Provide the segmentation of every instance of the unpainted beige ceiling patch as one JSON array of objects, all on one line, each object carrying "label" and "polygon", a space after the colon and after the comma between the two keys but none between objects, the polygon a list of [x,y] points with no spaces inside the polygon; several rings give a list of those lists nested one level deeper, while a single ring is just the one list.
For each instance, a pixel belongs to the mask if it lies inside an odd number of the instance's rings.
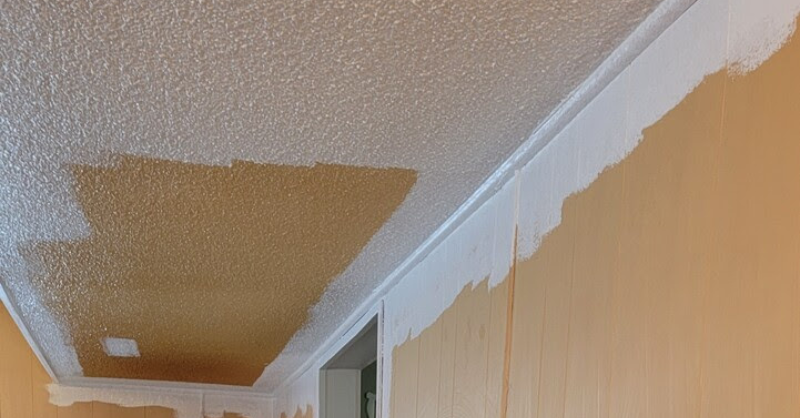
[{"label": "unpainted beige ceiling patch", "polygon": [[[323,164],[306,167],[235,162],[230,166],[212,166],[121,155],[109,166],[72,165],[76,197],[93,232],[87,240],[30,243],[21,249],[33,271],[31,281],[45,305],[68,330],[85,376],[145,379],[239,385],[251,385],[307,319],[307,310],[318,300],[328,284],[343,271],[403,201],[416,180],[416,171],[393,168],[384,169]],[[140,357],[109,357],[100,341],[109,336],[136,341]]]}]

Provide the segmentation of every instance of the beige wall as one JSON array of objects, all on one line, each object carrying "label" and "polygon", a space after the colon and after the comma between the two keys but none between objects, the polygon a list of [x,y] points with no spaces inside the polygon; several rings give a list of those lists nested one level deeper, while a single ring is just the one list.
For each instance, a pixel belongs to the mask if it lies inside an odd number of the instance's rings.
[{"label": "beige wall", "polygon": [[[712,74],[665,116],[644,131],[642,142],[623,161],[605,170],[588,188],[569,197],[563,204],[560,224],[545,237],[532,257],[518,261],[512,272],[513,321],[507,334],[501,304],[507,303],[508,287],[465,289],[436,322],[392,352],[391,417],[586,417],[665,416],[735,417],[739,416],[800,417],[800,76],[800,39],[796,36],[753,72],[735,75],[725,70]],[[519,212],[520,219],[534,214]]]},{"label": "beige wall", "polygon": [[157,407],[125,408],[96,402],[78,404],[64,408],[50,405],[48,401],[49,397],[46,387],[52,381],[30,348],[5,308],[0,303],[0,418],[173,418],[172,410]]},{"label": "beige wall", "polygon": [[507,332],[508,290],[508,280],[490,291],[486,280],[474,289],[465,288],[458,297],[457,302],[431,326],[418,337],[410,340],[394,351],[391,417],[417,417],[421,418],[481,416],[500,416],[502,396],[502,382],[504,371],[505,336]]}]

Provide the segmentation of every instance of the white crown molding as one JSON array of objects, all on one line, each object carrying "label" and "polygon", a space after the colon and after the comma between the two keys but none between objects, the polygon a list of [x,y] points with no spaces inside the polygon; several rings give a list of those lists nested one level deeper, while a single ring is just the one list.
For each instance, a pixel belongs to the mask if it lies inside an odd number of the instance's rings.
[{"label": "white crown molding", "polygon": [[161,390],[174,391],[176,390],[194,394],[201,393],[210,393],[223,395],[248,396],[257,396],[263,398],[271,398],[271,395],[250,386],[240,386],[182,382],[155,381],[151,380],[110,378],[92,377],[75,377],[71,378],[62,378],[59,383],[62,386],[93,388],[108,388],[130,390],[143,390],[154,391]]}]

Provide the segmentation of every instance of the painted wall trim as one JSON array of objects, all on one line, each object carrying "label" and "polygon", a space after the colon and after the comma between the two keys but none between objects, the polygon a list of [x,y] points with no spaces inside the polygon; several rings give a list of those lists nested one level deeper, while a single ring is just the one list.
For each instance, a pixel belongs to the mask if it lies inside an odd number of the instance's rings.
[{"label": "painted wall trim", "polygon": [[308,359],[283,382],[276,389],[273,393],[287,389],[337,344],[345,333],[393,288],[413,268],[418,264],[471,215],[504,186],[506,181],[531,160],[584,108],[668,28],[698,0],[665,0],[602,62],[600,66],[563,101],[510,157],[494,171],[492,175],[438,228],[385,279],[373,292]]}]

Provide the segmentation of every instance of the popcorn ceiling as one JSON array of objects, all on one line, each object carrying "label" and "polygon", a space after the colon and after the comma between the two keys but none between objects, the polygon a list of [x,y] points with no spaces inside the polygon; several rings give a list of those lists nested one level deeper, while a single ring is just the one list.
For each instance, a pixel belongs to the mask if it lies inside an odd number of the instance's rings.
[{"label": "popcorn ceiling", "polygon": [[[309,167],[238,162],[225,167],[125,156],[108,166],[69,165],[76,185],[74,192],[92,229],[91,237],[77,241],[29,243],[21,246],[22,255],[33,267],[28,276],[43,305],[66,325],[85,376],[251,386],[307,319],[308,307],[319,299],[329,282],[338,276],[391,216],[413,186],[417,175],[411,170],[319,164]],[[134,359],[111,358],[97,343],[110,335],[134,339],[142,355]]]},{"label": "popcorn ceiling", "polygon": [[[263,377],[259,387],[269,390],[296,369],[369,292],[472,192],[487,176],[655,5],[655,1],[618,5],[583,2],[532,6],[524,2],[495,4],[487,11],[481,5],[379,2],[366,6],[330,1],[311,7],[305,2],[222,7],[214,3],[163,3],[149,9],[133,4],[50,4],[7,2],[0,6],[0,61],[0,136],[0,276],[16,307],[59,375],[81,375],[80,366],[69,349],[69,338],[42,307],[26,282],[26,267],[16,252],[19,242],[85,238],[91,234],[71,194],[71,180],[62,169],[65,163],[103,163],[103,155],[114,152],[184,161],[227,165],[234,159],[297,165],[317,162],[402,167],[420,171],[420,179],[407,201],[312,311],[313,319]],[[685,74],[649,83],[671,93],[641,101],[642,120],[659,117],[709,73],[728,62],[744,71],[763,61],[792,33],[799,2],[792,0],[700,2],[694,18],[665,36],[661,47],[648,50],[652,69],[674,60],[692,66],[697,58],[706,62]],[[702,54],[707,41],[691,37],[726,10],[730,18],[723,60]],[[597,156],[611,164],[634,147],[643,125],[627,120],[626,143],[611,157]],[[520,238],[543,236],[554,225],[520,226]],[[642,87],[631,74],[649,61],[643,58],[621,77],[627,88]],[[587,166],[574,188],[595,175]],[[536,239],[519,249],[523,255],[535,251]],[[697,54],[688,59],[675,52],[686,47]],[[520,206],[530,191],[522,191]]]},{"label": "popcorn ceiling", "polygon": [[87,238],[92,233],[72,193],[73,181],[64,167],[68,164],[106,165],[106,154],[124,154],[192,163],[228,165],[234,160],[306,166],[317,162],[376,167],[397,167],[419,171],[419,180],[405,202],[311,311],[311,320],[257,385],[268,392],[300,365],[354,308],[478,186],[656,5],[658,0],[631,2],[602,1],[548,2],[416,2],[326,0],[319,2],[269,2],[253,3],[181,2],[141,3],[12,1],[0,5],[0,90],[3,96],[0,106],[0,214],[0,277],[14,304],[59,377],[82,375],[63,325],[51,319],[27,284],[29,268],[16,252],[20,243]]}]

